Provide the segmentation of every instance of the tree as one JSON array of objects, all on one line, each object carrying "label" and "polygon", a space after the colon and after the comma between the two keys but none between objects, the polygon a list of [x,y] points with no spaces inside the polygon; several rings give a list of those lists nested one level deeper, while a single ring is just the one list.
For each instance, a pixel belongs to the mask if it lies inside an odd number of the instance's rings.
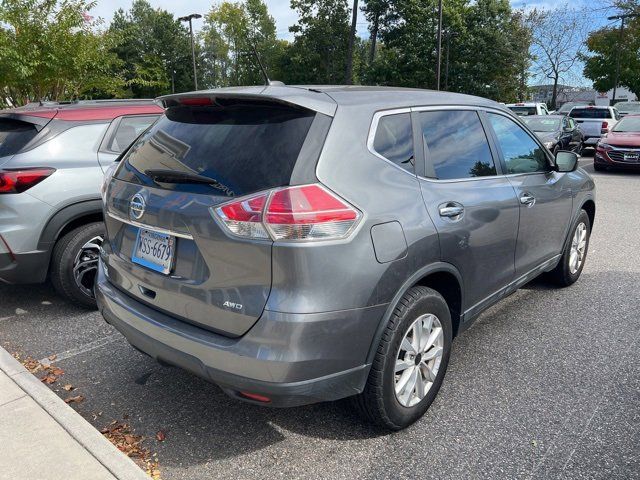
[{"label": "tree", "polygon": [[117,58],[110,50],[115,44],[115,37],[100,30],[101,21],[94,21],[87,13],[96,3],[83,0],[69,0],[59,3],[55,0],[4,0],[0,5],[0,104],[7,106],[21,105],[30,101],[75,99],[89,96],[97,92],[108,95],[116,95],[121,92],[123,80],[111,72],[119,63]]},{"label": "tree", "polygon": [[[620,58],[620,70],[618,84],[626,87],[640,98],[640,42],[640,18],[626,19],[624,32],[621,37],[619,28],[606,27],[590,33],[586,41],[587,52],[583,53],[580,58],[584,63],[584,76],[593,81],[595,89],[603,92],[612,89],[615,85],[615,68],[618,54]],[[640,14],[640,6],[635,9]]]},{"label": "tree", "polygon": [[552,96],[550,108],[555,110],[558,94],[558,85],[562,79],[573,72],[581,57],[581,53],[584,46],[584,34],[587,30],[584,19],[588,18],[582,11],[571,10],[567,5],[554,10],[532,10],[527,21],[532,32],[532,53],[534,61],[534,75],[551,80],[552,86]]},{"label": "tree", "polygon": [[349,9],[347,0],[291,0],[291,7],[297,11],[299,18],[297,24],[288,29],[295,35],[293,43],[287,50],[287,57],[284,61],[283,71],[286,75],[286,83],[309,83],[340,84],[345,83],[345,75],[350,28],[349,23]]},{"label": "tree", "polygon": [[205,83],[210,86],[252,85],[265,83],[253,51],[254,47],[271,76],[278,75],[278,69],[285,46],[277,39],[275,22],[262,0],[247,0],[243,2],[224,2],[218,5],[214,5],[205,18],[205,23],[201,36],[205,74]]},{"label": "tree", "polygon": [[188,30],[167,11],[152,8],[147,0],[134,0],[129,11],[117,10],[109,29],[110,33],[119,39],[119,43],[113,50],[121,60],[123,65],[119,73],[124,77],[128,90],[127,95],[135,97],[154,97],[174,91],[187,91],[193,89],[193,77],[190,44]]}]

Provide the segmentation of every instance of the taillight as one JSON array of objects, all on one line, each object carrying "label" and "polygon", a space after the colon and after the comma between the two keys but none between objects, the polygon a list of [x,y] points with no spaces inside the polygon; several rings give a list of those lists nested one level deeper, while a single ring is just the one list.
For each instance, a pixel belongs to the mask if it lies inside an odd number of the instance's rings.
[{"label": "taillight", "polygon": [[607,121],[603,121],[601,127],[601,133],[608,133],[608,123]]},{"label": "taillight", "polygon": [[56,170],[52,168],[28,168],[30,169],[12,170],[6,170],[0,171],[0,194],[22,193],[48,177]]},{"label": "taillight", "polygon": [[249,238],[271,238],[275,240],[328,240],[344,238],[355,228],[361,216],[359,211],[321,185],[311,185],[287,187],[236,200],[215,208],[214,212],[230,232],[236,235]]}]

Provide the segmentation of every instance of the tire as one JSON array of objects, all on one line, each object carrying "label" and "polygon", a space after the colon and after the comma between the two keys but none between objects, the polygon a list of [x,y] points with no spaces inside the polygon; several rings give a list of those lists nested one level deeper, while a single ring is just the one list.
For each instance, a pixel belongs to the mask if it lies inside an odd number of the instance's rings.
[{"label": "tire", "polygon": [[[69,232],[59,239],[54,248],[50,271],[51,282],[58,294],[72,303],[85,308],[96,309],[96,304],[93,292],[93,284],[97,270],[97,262],[100,246],[104,237],[104,224],[100,222],[94,222],[79,227]],[[76,282],[76,276],[74,272],[77,265],[80,278]],[[93,271],[91,264],[95,264]]]},{"label": "tire", "polygon": [[[381,339],[363,392],[353,398],[353,404],[364,419],[372,423],[390,430],[400,430],[410,425],[423,416],[435,398],[441,386],[448,364],[452,339],[452,328],[450,312],[447,304],[441,295],[433,289],[421,286],[414,286],[405,293],[396,306]],[[435,356],[424,365],[420,358],[411,359],[406,356],[412,352],[402,347],[405,336],[411,334],[415,338],[414,322],[422,322],[423,328],[430,320],[435,327],[439,323],[441,327],[440,335],[433,346],[425,350],[424,355]],[[438,357],[434,352],[439,346],[442,350],[435,378],[421,400],[413,396],[416,390],[411,389],[409,400],[401,400],[409,389],[401,390],[400,395],[396,394],[396,381],[401,381],[403,375],[409,374],[407,385],[411,384],[412,375],[424,372],[429,363],[434,371]],[[414,364],[396,375],[395,368],[400,356],[404,364]]]},{"label": "tire", "polygon": [[605,171],[607,168],[598,164],[594,162],[593,166],[595,171]]},{"label": "tire", "polygon": [[[590,238],[591,228],[589,217],[585,210],[581,210],[579,215],[570,232],[569,238],[564,250],[561,258],[557,266],[546,275],[551,282],[560,287],[568,287],[577,281],[580,276],[586,262]],[[572,248],[574,244],[578,229],[584,228],[585,236],[581,256],[577,253],[580,257],[580,262],[576,269],[576,263],[572,263]],[[583,242],[580,239],[579,243]]]}]

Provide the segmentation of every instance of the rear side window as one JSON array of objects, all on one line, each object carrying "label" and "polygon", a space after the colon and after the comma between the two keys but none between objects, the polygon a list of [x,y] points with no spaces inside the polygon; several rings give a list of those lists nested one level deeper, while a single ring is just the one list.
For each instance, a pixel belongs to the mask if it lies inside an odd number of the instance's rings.
[{"label": "rear side window", "polygon": [[[257,103],[240,103],[225,107],[201,106],[176,106],[168,108],[163,116],[135,142],[124,158],[125,164],[118,171],[117,178],[127,181],[183,191],[202,193],[214,193],[229,196],[243,195],[261,190],[288,185],[299,154],[315,116],[312,111],[273,104]],[[192,183],[172,183],[156,182],[144,173],[149,170],[167,170],[212,178],[212,185]]]},{"label": "rear side window", "polygon": [[402,113],[382,116],[379,120],[374,140],[373,147],[378,154],[400,167],[412,173],[414,172],[414,151],[411,118],[409,113]]},{"label": "rear side window", "polygon": [[17,120],[0,118],[0,157],[12,155],[16,154],[34,138],[38,133],[34,124]]},{"label": "rear side window", "polygon": [[611,118],[611,115],[609,109],[579,108],[575,108],[571,110],[569,115],[573,118],[586,119],[606,119]]},{"label": "rear side window", "polygon": [[127,116],[120,119],[116,129],[112,136],[109,139],[105,149],[110,152],[117,153],[121,153],[158,118],[158,115],[145,116],[140,115],[138,116]]},{"label": "rear side window", "polygon": [[483,128],[478,115],[476,111],[432,111],[420,113],[421,128],[423,135],[428,162],[432,165],[437,179],[458,179],[496,175],[496,170],[486,135]]}]

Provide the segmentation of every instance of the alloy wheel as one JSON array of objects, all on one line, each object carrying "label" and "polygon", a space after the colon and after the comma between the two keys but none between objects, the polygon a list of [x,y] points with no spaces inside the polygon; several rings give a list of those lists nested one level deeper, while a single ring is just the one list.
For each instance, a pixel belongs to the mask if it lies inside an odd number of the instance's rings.
[{"label": "alloy wheel", "polygon": [[84,294],[91,298],[94,298],[94,283],[97,271],[99,254],[103,240],[103,236],[96,236],[91,239],[82,246],[75,259],[73,266],[73,274],[76,285]]},{"label": "alloy wheel", "polygon": [[572,239],[569,260],[569,269],[571,274],[575,275],[583,263],[586,252],[587,236],[587,226],[582,222],[577,225]]},{"label": "alloy wheel", "polygon": [[411,407],[417,404],[426,396],[437,376],[443,356],[444,338],[442,325],[439,319],[433,314],[426,314],[417,318],[409,328],[403,337],[395,364],[394,384],[395,394],[399,403],[405,407]]}]

